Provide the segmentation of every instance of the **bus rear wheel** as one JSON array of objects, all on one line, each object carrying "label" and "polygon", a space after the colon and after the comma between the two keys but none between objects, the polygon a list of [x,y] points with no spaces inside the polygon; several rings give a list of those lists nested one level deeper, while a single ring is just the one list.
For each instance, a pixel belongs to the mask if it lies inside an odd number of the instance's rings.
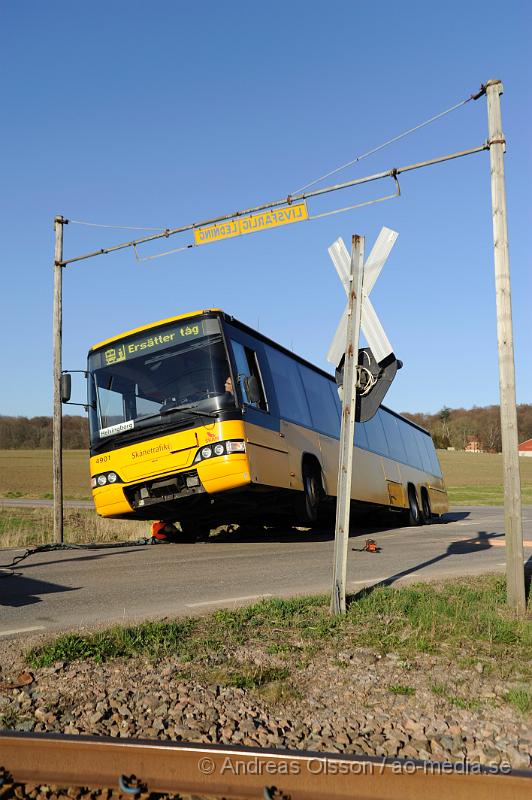
[{"label": "bus rear wheel", "polygon": [[432,517],[432,513],[430,505],[430,501],[427,490],[422,488],[421,495],[421,512],[422,524],[430,524]]},{"label": "bus rear wheel", "polygon": [[321,475],[318,466],[305,464],[303,467],[303,491],[298,498],[296,502],[296,512],[297,520],[301,526],[308,527],[315,525],[318,520],[321,499],[323,493]]},{"label": "bus rear wheel", "polygon": [[406,520],[408,525],[413,526],[417,526],[421,525],[422,521],[420,508],[418,503],[416,490],[413,486],[409,486],[408,491],[408,509],[405,515]]}]

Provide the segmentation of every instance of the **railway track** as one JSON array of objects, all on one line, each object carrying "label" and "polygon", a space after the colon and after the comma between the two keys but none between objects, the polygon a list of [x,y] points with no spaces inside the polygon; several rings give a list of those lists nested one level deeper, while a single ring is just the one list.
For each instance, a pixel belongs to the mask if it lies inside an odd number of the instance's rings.
[{"label": "railway track", "polygon": [[[511,771],[503,766],[482,768],[479,764],[454,764],[333,754],[124,739],[9,732],[5,731],[0,734],[0,798],[17,797],[54,797],[58,798],[125,797],[141,799],[153,797],[180,796],[238,798],[263,798],[267,800],[356,800],[411,800],[415,798],[466,800],[523,800],[532,794],[532,772]],[[95,790],[108,790],[101,794]]]}]

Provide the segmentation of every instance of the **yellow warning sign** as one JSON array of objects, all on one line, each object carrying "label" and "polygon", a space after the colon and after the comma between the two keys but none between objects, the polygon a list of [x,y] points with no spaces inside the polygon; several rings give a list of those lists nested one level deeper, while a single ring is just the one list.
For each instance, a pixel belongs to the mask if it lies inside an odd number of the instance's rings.
[{"label": "yellow warning sign", "polygon": [[287,206],[274,210],[270,210],[205,227],[194,230],[195,243],[199,245],[271,228],[302,221],[308,219],[307,205],[303,202]]}]

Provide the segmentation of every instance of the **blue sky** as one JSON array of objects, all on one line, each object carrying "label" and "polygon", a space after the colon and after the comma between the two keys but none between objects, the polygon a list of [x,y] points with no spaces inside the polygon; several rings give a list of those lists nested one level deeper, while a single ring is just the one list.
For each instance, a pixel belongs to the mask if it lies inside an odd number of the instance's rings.
[{"label": "blue sky", "polygon": [[[6,0],[1,4],[2,184],[1,202],[3,297],[1,320],[3,347],[0,414],[51,414],[53,216],[118,225],[173,227],[283,197],[320,175],[472,94],[490,77],[504,80],[503,122],[508,144],[506,163],[518,402],[532,402],[530,311],[531,286],[528,236],[532,215],[529,84],[531,15],[528,2],[508,2],[502,10],[492,2],[299,2],[271,5],[236,2],[102,2],[62,4]],[[399,238],[371,296],[395,350],[404,363],[386,400],[396,410],[435,411],[444,405],[469,407],[499,402],[488,152],[403,176],[401,198],[319,220],[208,245],[154,261],[137,263],[131,250],[86,261],[64,270],[64,368],[83,369],[89,345],[132,327],[198,308],[220,307],[321,366],[344,304],[344,294],[326,250],[338,236],[365,235],[368,251],[383,224],[400,232]],[[487,137],[486,102],[482,98],[338,175],[346,180],[481,144]],[[131,238],[131,232],[69,225],[65,229],[65,258]],[[391,184],[379,182],[308,203],[312,214],[390,193]],[[192,241],[188,234],[145,248],[147,255]]]}]

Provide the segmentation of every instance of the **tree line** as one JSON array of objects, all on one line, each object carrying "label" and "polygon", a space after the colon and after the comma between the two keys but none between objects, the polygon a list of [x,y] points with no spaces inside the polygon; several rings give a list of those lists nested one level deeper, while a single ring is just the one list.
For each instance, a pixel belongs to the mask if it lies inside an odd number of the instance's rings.
[{"label": "tree line", "polygon": [[[30,418],[24,417],[0,416],[0,449],[52,449],[52,418],[44,416]],[[68,449],[87,449],[89,445],[87,417],[79,416],[63,416],[63,448]]]},{"label": "tree line", "polygon": [[[498,405],[493,406],[452,409],[444,406],[441,410],[433,414],[403,412],[404,416],[428,430],[431,434],[436,447],[442,449],[452,447],[458,450],[464,450],[472,436],[480,442],[480,449],[489,452],[502,452],[500,420],[500,409]],[[532,404],[519,404],[517,408],[518,442],[522,442],[532,437]]]},{"label": "tree line", "polygon": [[[453,447],[463,451],[471,436],[475,436],[481,444],[481,449],[491,452],[501,452],[500,413],[498,405],[484,407],[474,407],[470,409],[444,407],[434,414],[402,412],[404,416],[428,430],[431,434],[437,448]],[[24,417],[0,416],[0,449],[52,449],[52,418],[43,416],[30,418]],[[88,425],[86,417],[78,416],[63,416],[63,445],[65,449],[88,449]],[[532,404],[522,404],[517,406],[518,436],[520,442],[532,438]]]}]

